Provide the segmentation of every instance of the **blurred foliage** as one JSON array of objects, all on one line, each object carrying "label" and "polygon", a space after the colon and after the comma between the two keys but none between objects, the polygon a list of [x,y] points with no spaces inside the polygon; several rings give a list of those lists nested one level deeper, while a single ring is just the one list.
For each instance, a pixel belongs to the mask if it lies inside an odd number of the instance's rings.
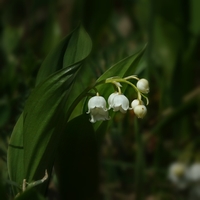
[{"label": "blurred foliage", "polygon": [[[167,169],[173,161],[180,160],[188,163],[200,161],[200,109],[199,105],[200,91],[200,60],[199,56],[200,30],[199,17],[200,2],[196,0],[160,0],[104,0],[100,1],[84,0],[49,0],[32,0],[28,1],[22,0],[5,0],[0,2],[1,19],[0,24],[0,57],[1,61],[0,76],[0,89],[1,93],[0,104],[0,167],[3,187],[0,186],[0,194],[8,196],[10,191],[7,179],[6,159],[8,140],[12,130],[24,106],[24,102],[35,84],[36,75],[41,64],[47,54],[65,35],[69,33],[81,22],[91,37],[94,45],[88,62],[95,67],[88,76],[86,83],[94,82],[94,77],[98,78],[107,68],[121,59],[137,51],[148,42],[146,52],[140,64],[142,70],[141,75],[149,80],[151,89],[149,96],[150,102],[146,118],[142,121],[136,119],[133,113],[123,115],[117,113],[100,147],[99,159],[100,163],[100,180],[99,180],[101,199],[128,199],[187,199],[187,191],[179,192],[167,179]],[[58,199],[55,189],[56,183],[51,183],[49,193],[49,199]],[[128,91],[130,98],[135,96]]]}]

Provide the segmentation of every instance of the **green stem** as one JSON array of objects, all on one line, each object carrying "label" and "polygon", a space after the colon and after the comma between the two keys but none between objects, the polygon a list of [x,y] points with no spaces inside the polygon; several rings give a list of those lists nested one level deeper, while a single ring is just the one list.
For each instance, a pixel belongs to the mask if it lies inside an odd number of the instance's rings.
[{"label": "green stem", "polygon": [[138,95],[138,99],[141,100],[141,96],[140,92],[135,85],[128,81],[124,79],[118,78],[114,79],[107,79],[105,83],[121,82],[122,82],[126,83],[132,86],[137,93]]},{"label": "green stem", "polygon": [[126,80],[130,79],[134,79],[138,81],[141,80],[136,76],[132,75],[132,76],[125,77],[124,79]]}]

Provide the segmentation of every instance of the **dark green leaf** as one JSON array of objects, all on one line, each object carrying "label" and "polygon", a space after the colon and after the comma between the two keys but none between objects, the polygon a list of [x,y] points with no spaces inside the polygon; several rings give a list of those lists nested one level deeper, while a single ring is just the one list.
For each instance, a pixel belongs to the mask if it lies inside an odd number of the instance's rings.
[{"label": "dark green leaf", "polygon": [[9,172],[11,180],[20,185],[25,177],[28,182],[41,179],[44,175],[45,169],[47,169],[49,174],[50,174],[54,161],[55,155],[55,149],[56,149],[62,133],[63,133],[63,129],[66,125],[67,111],[63,109],[66,103],[71,90],[71,86],[77,73],[81,66],[83,60],[87,57],[91,50],[91,41],[88,35],[82,27],[79,27],[62,41],[47,57],[43,63],[37,77],[36,86],[26,103],[24,113],[19,119],[12,134],[8,154]]},{"label": "dark green leaf", "polygon": [[[11,180],[16,181],[19,185],[22,184],[24,178],[24,157],[23,138],[23,112],[22,114],[18,120],[13,130],[10,141],[8,149],[8,159],[7,157],[8,163],[8,169],[9,175]],[[19,191],[17,187],[13,187],[13,189],[17,194]]]},{"label": "dark green leaf", "polygon": [[21,194],[15,199],[17,200],[45,200],[45,198],[38,193],[35,189],[29,189],[27,190]]},{"label": "dark green leaf", "polygon": [[122,77],[127,76],[138,74],[137,73],[139,65],[139,62],[144,53],[145,49],[144,47],[143,49],[138,52],[137,53],[130,56],[120,61],[107,70],[104,74],[101,75],[97,81],[97,82],[105,79],[108,78],[116,76]]},{"label": "dark green leaf", "polygon": [[93,200],[97,199],[98,191],[98,160],[97,145],[95,136],[92,124],[90,123],[86,114],[84,114],[75,118],[69,122],[67,127],[64,132],[65,132],[64,136],[59,147],[58,153],[56,159],[56,170],[58,178],[60,191],[63,200],[66,199],[72,199]]},{"label": "dark green leaf", "polygon": [[[79,68],[81,64],[77,64],[69,68],[65,68],[53,75],[48,79],[44,82],[36,87],[31,94],[26,104],[24,112],[24,128],[23,132],[24,142],[24,157],[25,177],[29,182],[33,180],[41,179],[44,175],[45,168],[46,170],[47,168],[49,173],[51,168],[52,167],[55,149],[57,147],[60,136],[64,123],[65,118],[64,117],[62,100],[65,100],[68,95],[70,87],[72,83],[74,78],[74,74]],[[58,127],[58,130],[55,128]]]}]

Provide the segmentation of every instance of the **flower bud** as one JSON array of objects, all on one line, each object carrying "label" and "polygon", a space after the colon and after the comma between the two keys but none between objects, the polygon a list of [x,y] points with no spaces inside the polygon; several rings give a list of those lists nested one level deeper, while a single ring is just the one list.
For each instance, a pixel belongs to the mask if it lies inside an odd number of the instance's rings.
[{"label": "flower bud", "polygon": [[132,101],[131,106],[133,110],[136,106],[140,105],[144,105],[143,101],[141,101],[137,99],[136,99]]},{"label": "flower bud", "polygon": [[139,91],[146,94],[149,92],[149,84],[147,80],[145,79],[140,79],[137,83],[136,85]]},{"label": "flower bud", "polygon": [[135,115],[139,118],[143,118],[146,114],[147,112],[147,108],[143,105],[138,105],[134,107],[134,111]]}]

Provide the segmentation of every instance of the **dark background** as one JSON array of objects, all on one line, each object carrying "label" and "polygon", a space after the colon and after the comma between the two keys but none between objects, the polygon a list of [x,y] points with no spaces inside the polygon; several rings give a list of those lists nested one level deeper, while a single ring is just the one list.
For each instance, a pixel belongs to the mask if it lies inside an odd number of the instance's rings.
[{"label": "dark background", "polygon": [[[101,199],[132,200],[137,193],[138,199],[154,200],[161,199],[187,199],[184,192],[180,192],[167,179],[167,170],[171,163],[178,160],[183,162],[192,163],[200,161],[200,109],[199,105],[200,91],[200,22],[200,1],[196,0],[103,0],[99,1],[87,0],[28,0],[0,0],[0,7],[1,16],[0,21],[0,168],[2,180],[6,184],[7,177],[6,158],[8,141],[13,128],[23,108],[26,99],[34,85],[36,74],[43,60],[56,43],[73,30],[77,25],[82,24],[92,39],[93,47],[90,59],[94,66],[94,80],[113,64],[129,55],[138,51],[147,44],[146,52],[141,62],[144,70],[141,75],[149,80],[150,86],[149,103],[147,116],[143,120],[136,124],[135,117],[131,111],[128,115],[116,114],[112,124],[107,133],[101,148],[100,157],[100,179],[99,188]],[[51,189],[56,189],[54,184]]]}]

